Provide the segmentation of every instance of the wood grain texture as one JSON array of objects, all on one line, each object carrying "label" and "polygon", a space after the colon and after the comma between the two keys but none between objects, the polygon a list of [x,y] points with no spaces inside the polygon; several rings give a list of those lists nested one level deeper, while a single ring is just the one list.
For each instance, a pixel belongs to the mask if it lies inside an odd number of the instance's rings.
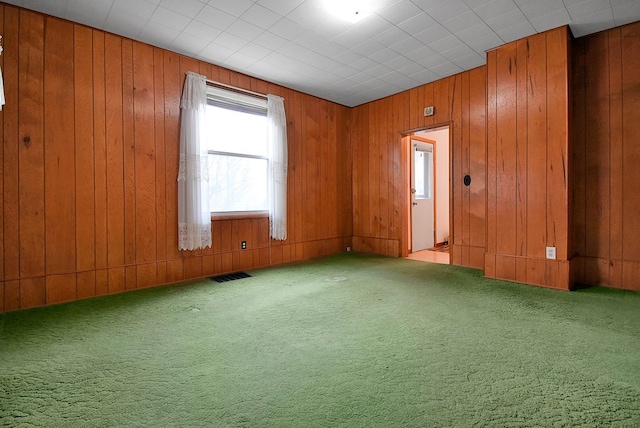
[{"label": "wood grain texture", "polygon": [[[351,141],[352,145],[353,245],[355,250],[396,256],[405,254],[410,247],[409,224],[408,143],[403,143],[402,136],[426,126],[450,125],[452,132],[451,160],[452,194],[451,226],[453,243],[460,245],[462,258],[453,257],[453,263],[481,268],[484,261],[478,254],[484,251],[485,229],[485,115],[486,107],[485,68],[481,67],[468,72],[352,108]],[[462,186],[463,171],[472,171],[477,178],[471,191]],[[437,115],[424,119],[423,108],[433,104]],[[475,247],[472,263],[471,250],[472,243]]]},{"label": "wood grain texture", "polygon": [[19,62],[26,65],[19,74],[19,83],[22,97],[19,104],[19,141],[15,141],[19,147],[19,192],[20,268],[20,277],[29,277],[45,275],[45,252],[42,243],[45,237],[44,150],[44,113],[43,109],[44,91],[44,39],[43,35],[44,19],[41,15],[26,11],[20,11],[20,41]]},{"label": "wood grain texture", "polygon": [[[495,255],[495,267],[486,263],[489,258],[485,257],[485,275],[561,289],[569,289],[570,232],[569,153],[570,56],[567,27],[562,27],[505,45],[488,53],[487,77],[487,180],[487,252]],[[545,259],[545,246],[555,246],[557,260],[552,263]]]},{"label": "wood grain texture", "polygon": [[[353,231],[351,109],[213,65],[98,30],[7,5],[0,5],[0,21],[5,49],[0,59],[4,74],[7,103],[0,117],[4,145],[0,153],[2,191],[0,239],[2,292],[0,310],[10,310],[129,290],[204,276],[277,264],[344,251],[350,244]],[[270,240],[268,219],[262,216],[240,220],[213,220],[213,248],[186,253],[177,249],[177,185],[180,111],[179,104],[186,71],[192,70],[240,87],[284,96],[288,122],[290,172],[288,183],[289,238],[283,242]],[[378,182],[378,188],[392,194],[391,173],[385,171],[386,177]],[[381,218],[386,222],[393,207],[386,201]],[[398,246],[380,242],[376,245],[397,250]],[[240,250],[239,242],[248,241],[248,251]],[[23,143],[24,136],[30,136],[30,146]],[[378,110],[378,117],[386,116],[387,110]],[[384,161],[392,165],[393,152]]]},{"label": "wood grain texture", "polygon": [[[2,246],[4,279],[13,281],[5,283],[5,310],[19,309],[19,282],[12,282],[20,277],[20,248],[19,207],[19,148],[22,143],[19,137],[19,104],[18,100],[19,62],[19,22],[20,16],[18,8],[4,7],[4,31],[3,40],[4,52],[0,57],[3,61],[3,69],[4,87],[6,102],[2,112],[3,124],[3,220],[3,235],[4,241]],[[8,38],[7,34],[16,35]]]},{"label": "wood grain texture", "polygon": [[[73,39],[73,24],[49,16],[44,27],[45,41],[44,62],[45,66],[44,81],[44,90],[47,95],[44,99],[45,169],[45,228],[46,274],[63,274],[75,271],[77,262],[76,237],[76,212],[75,155],[76,141],[74,137],[74,79],[73,44],[68,41]],[[56,281],[54,288],[53,298],[55,302],[67,299],[70,295],[63,292]]]},{"label": "wood grain texture", "polygon": [[640,106],[637,89],[640,85],[640,22],[584,37],[575,41],[573,50],[574,80],[572,86],[575,110],[571,123],[574,167],[571,172],[572,185],[573,247],[580,264],[576,274],[581,283],[627,289],[638,289],[638,280],[634,277],[640,257],[640,250],[633,237],[638,231],[636,216],[640,203],[635,184],[639,177],[636,165],[640,157],[636,142],[640,136],[640,125],[632,111]]}]

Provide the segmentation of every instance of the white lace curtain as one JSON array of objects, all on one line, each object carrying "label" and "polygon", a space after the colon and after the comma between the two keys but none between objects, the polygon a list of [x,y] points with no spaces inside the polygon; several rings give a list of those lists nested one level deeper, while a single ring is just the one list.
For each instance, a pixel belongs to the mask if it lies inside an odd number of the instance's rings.
[{"label": "white lace curtain", "polygon": [[204,121],[207,98],[206,77],[189,71],[186,76],[181,102],[180,153],[180,162],[178,180],[178,241],[180,250],[193,250],[212,246],[211,222],[208,193],[208,175],[207,148]]},{"label": "white lace curtain", "polygon": [[270,235],[273,239],[280,240],[285,240],[287,236],[287,224],[286,220],[287,208],[287,166],[288,168],[286,125],[286,119],[283,98],[269,94],[267,98],[268,137],[269,155],[270,159],[269,166],[269,203]]}]

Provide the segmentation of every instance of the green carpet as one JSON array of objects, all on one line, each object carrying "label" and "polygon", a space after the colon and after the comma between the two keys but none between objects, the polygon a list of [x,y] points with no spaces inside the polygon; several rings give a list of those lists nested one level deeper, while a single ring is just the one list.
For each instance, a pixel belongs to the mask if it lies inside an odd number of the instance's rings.
[{"label": "green carpet", "polygon": [[318,260],[253,271],[254,277],[222,284],[204,280],[0,315],[0,426],[304,427],[466,427],[470,426],[521,427],[636,427],[640,426],[640,294],[616,290],[592,289],[569,293],[486,279],[476,270],[351,253],[347,253]]}]

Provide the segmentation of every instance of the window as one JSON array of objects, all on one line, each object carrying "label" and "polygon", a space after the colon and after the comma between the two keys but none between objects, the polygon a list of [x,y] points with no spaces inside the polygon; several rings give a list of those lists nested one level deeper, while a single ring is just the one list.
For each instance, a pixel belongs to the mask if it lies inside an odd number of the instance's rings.
[{"label": "window", "polygon": [[432,187],[432,154],[431,150],[426,150],[415,148],[415,158],[414,162],[415,168],[415,179],[416,199],[431,199]]},{"label": "window", "polygon": [[269,211],[268,193],[268,172],[269,160],[267,134],[268,136],[267,103],[264,99],[213,87],[207,87],[206,129],[209,169],[209,196],[211,213],[223,214]]}]

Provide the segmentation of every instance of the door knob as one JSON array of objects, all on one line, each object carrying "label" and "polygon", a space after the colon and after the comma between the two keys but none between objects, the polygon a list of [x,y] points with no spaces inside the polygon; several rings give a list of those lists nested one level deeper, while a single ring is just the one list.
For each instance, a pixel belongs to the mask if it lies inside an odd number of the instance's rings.
[{"label": "door knob", "polygon": [[417,206],[419,204],[417,202],[413,202],[412,204],[413,206]]}]

